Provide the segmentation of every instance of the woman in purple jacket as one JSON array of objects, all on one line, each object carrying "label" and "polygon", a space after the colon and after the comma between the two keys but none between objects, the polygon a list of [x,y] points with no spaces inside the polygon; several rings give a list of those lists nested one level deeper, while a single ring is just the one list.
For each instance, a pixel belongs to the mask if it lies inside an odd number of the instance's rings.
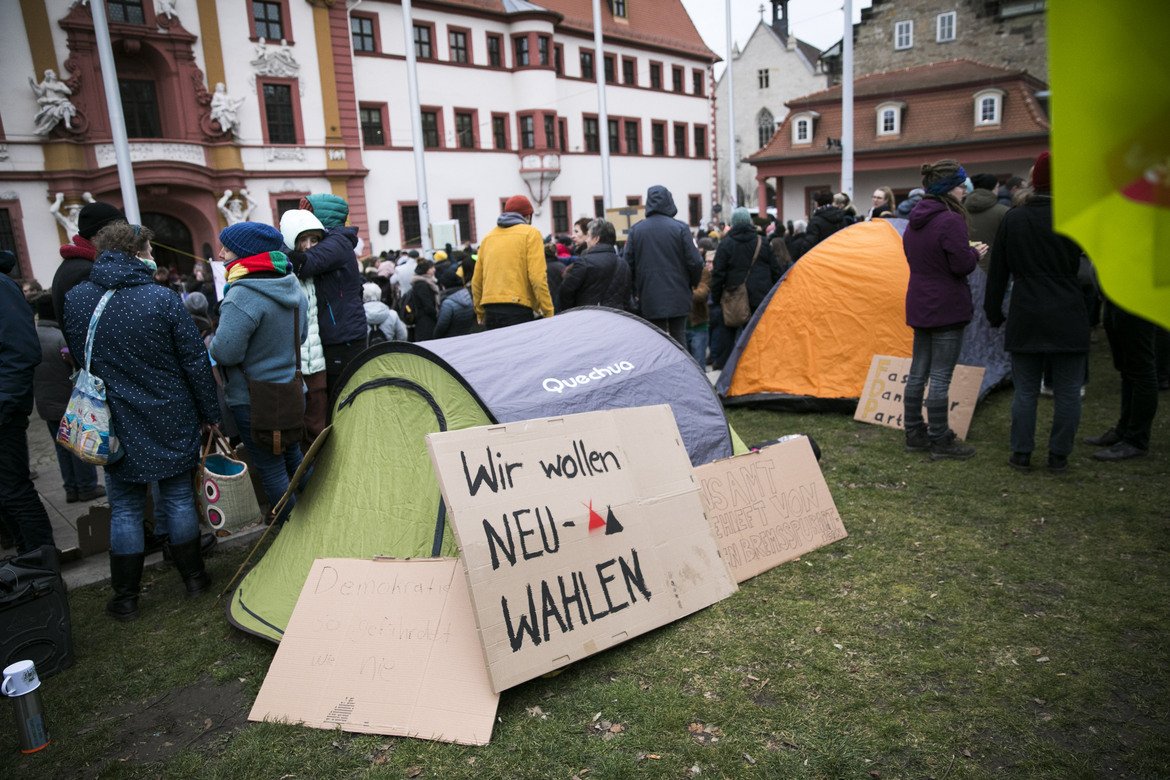
[{"label": "woman in purple jacket", "polygon": [[[959,355],[964,329],[973,316],[973,303],[966,278],[989,249],[985,244],[969,241],[967,213],[961,201],[972,188],[964,168],[955,160],[943,160],[921,167],[926,195],[911,211],[902,242],[911,269],[906,299],[906,321],[914,330],[912,365],[904,394],[904,422],[907,452],[930,452],[933,460],[970,458],[976,453],[974,448],[957,441],[948,421],[950,381]],[[922,407],[928,376],[930,383],[926,409],[929,424],[923,420]]]}]

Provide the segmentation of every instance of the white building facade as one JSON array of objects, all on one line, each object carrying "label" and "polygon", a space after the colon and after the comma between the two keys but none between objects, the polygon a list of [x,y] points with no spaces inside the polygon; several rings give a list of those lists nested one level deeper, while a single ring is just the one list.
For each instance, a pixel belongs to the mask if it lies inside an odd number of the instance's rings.
[{"label": "white building facade", "polygon": [[[204,1],[106,0],[123,108],[126,114],[142,220],[158,234],[160,262],[184,268],[215,251],[219,228],[239,217],[272,223],[308,193],[331,192],[346,198],[368,252],[419,246],[425,226],[419,224],[402,6],[391,0],[342,3],[319,0]],[[603,3],[604,52],[594,52],[591,20],[574,0],[418,0],[408,41],[416,52],[430,220],[458,220],[462,239],[477,242],[494,226],[504,198],[522,192],[536,205],[534,224],[544,232],[569,232],[574,219],[640,201],[650,185],[662,184],[674,192],[680,218],[698,226],[712,206],[711,54],[678,1]],[[20,274],[48,284],[59,261],[57,246],[69,240],[68,216],[89,198],[122,204],[89,6],[62,0],[20,3],[0,33],[12,77],[0,83],[0,244],[18,252]],[[36,93],[23,75],[34,75],[42,95],[48,69],[58,74],[76,114],[38,133]],[[610,144],[613,203],[602,204],[601,143]],[[600,127],[594,69],[607,73],[608,127]],[[49,210],[61,192],[58,221]]]}]

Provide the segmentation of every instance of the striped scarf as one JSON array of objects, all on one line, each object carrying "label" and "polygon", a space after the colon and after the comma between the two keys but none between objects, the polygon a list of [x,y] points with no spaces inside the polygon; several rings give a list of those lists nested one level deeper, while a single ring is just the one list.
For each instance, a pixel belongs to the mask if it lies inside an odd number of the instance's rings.
[{"label": "striped scarf", "polygon": [[290,265],[287,257],[284,253],[277,251],[273,251],[242,258],[238,258],[225,265],[226,279],[224,290],[225,294],[232,283],[253,273],[268,272],[284,275],[290,272]]}]

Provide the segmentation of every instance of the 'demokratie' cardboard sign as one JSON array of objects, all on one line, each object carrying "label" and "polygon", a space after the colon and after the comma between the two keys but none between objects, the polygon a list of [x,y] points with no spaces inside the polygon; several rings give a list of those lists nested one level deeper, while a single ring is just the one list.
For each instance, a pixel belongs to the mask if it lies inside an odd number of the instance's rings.
[{"label": "'demokratie' cardboard sign", "polygon": [[[903,430],[903,396],[911,364],[911,359],[880,355],[874,355],[854,416],[855,420]],[[985,368],[965,365],[956,365],[948,392],[949,408],[949,422],[957,437],[962,440],[966,438],[977,401]]]},{"label": "'demokratie' cardboard sign", "polygon": [[846,532],[807,438],[802,436],[764,449],[696,467],[695,474],[699,480],[710,526],[723,556],[737,582],[742,582],[767,570],[845,537]]},{"label": "'demokratie' cardboard sign", "polygon": [[691,465],[669,406],[661,405],[565,416],[431,434],[427,442],[461,552],[493,688],[497,692],[617,644],[715,603],[737,589],[710,533]]},{"label": "'demokratie' cardboard sign", "polygon": [[487,676],[465,580],[456,558],[389,560],[319,559],[314,562],[248,720],[282,720],[316,728],[412,737],[476,745],[488,744],[498,703]]}]

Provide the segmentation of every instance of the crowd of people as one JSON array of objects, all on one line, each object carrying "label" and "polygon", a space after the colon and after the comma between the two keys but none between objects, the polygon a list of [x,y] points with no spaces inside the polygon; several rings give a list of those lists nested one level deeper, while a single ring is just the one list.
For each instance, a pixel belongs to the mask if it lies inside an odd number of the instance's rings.
[{"label": "crowd of people", "polygon": [[[478,243],[427,252],[394,250],[361,259],[346,200],[331,194],[309,195],[274,224],[232,223],[218,235],[225,282],[217,289],[210,266],[198,261],[186,278],[154,261],[149,228],[128,223],[115,205],[87,203],[48,291],[11,280],[12,253],[0,254],[0,440],[0,527],[22,552],[53,542],[51,524],[30,479],[26,430],[34,402],[54,439],[72,387],[70,377],[90,342],[92,373],[104,382],[120,448],[99,485],[96,469],[59,445],[56,450],[67,501],[90,501],[105,494],[111,506],[109,615],[120,620],[136,618],[145,554],[162,546],[192,596],[211,584],[201,556],[214,539],[201,536],[193,487],[201,452],[213,436],[239,441],[258,476],[269,508],[279,506],[309,444],[321,433],[349,363],[361,352],[384,342],[434,340],[525,323],[583,306],[605,306],[641,316],[679,344],[702,368],[723,369],[743,329],[783,275],[819,243],[858,220],[905,218],[903,243],[910,270],[905,321],[913,331],[912,363],[904,396],[905,449],[940,459],[973,457],[975,449],[957,439],[949,425],[949,387],[966,327],[976,314],[967,278],[980,265],[989,276],[983,308],[992,326],[1003,325],[1014,376],[1009,465],[1031,468],[1039,394],[1048,387],[1054,399],[1046,466],[1066,470],[1079,423],[1091,327],[1101,308],[1089,260],[1075,243],[1053,231],[1050,156],[1037,158],[1029,181],[968,174],[955,159],[921,166],[922,184],[899,203],[890,187],[875,188],[870,207],[859,212],[845,193],[816,192],[808,219],[783,222],[736,207],[728,223],[714,222],[696,233],[678,219],[672,193],[661,185],[648,188],[644,214],[620,241],[616,226],[601,218],[577,220],[570,234],[543,236],[532,224],[533,204],[522,194],[508,198],[494,228]],[[1106,433],[1089,438],[1098,460],[1122,460],[1147,454],[1159,386],[1156,354],[1167,333],[1105,299],[1103,320],[1122,383],[1121,417]],[[144,520],[148,494],[155,506],[153,527]],[[295,500],[267,521],[282,524]]]}]

